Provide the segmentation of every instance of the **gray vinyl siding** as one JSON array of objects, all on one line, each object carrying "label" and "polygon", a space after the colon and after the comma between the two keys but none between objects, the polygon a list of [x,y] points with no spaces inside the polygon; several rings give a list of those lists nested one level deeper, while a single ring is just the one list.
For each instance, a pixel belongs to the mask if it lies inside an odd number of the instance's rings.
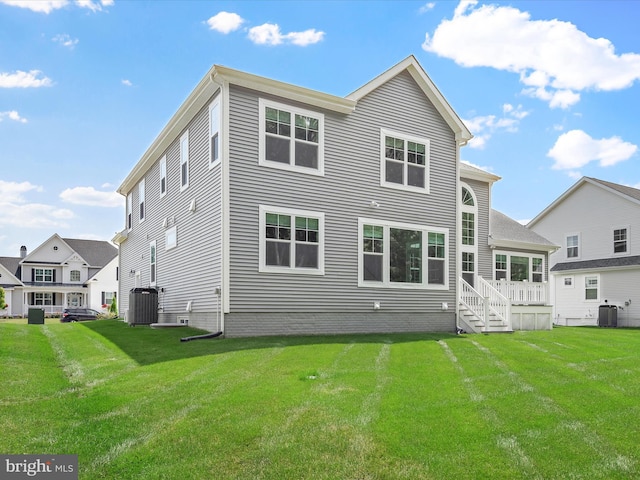
[{"label": "gray vinyl siding", "polygon": [[493,267],[492,252],[488,245],[490,224],[490,212],[491,208],[490,201],[490,185],[485,182],[469,179],[462,177],[462,181],[470,187],[475,195],[477,206],[477,216],[476,220],[477,228],[477,246],[478,250],[477,261],[477,274],[487,279],[493,278]]},{"label": "gray vinyl siding", "polygon": [[[373,302],[380,302],[383,313],[413,314],[424,319],[419,329],[453,329],[456,294],[456,146],[453,133],[409,75],[405,71],[358,102],[355,112],[349,115],[315,109],[279,98],[262,96],[288,105],[299,106],[325,114],[325,173],[323,177],[281,170],[258,165],[259,136],[258,113],[259,94],[233,85],[230,89],[230,247],[230,314],[225,317],[227,332],[234,333],[242,330],[241,324],[254,317],[255,333],[277,333],[278,325],[266,326],[254,315],[282,313],[308,327],[305,333],[317,333],[326,323],[308,320],[328,313],[341,314],[338,324],[344,326],[345,331],[361,330],[365,316],[356,321],[358,327],[348,326],[348,319],[373,312]],[[449,229],[448,290],[436,290],[358,287],[358,217],[416,224]],[[259,273],[258,205],[309,210],[325,213],[325,275]],[[430,139],[430,194],[401,191],[380,186],[380,128]],[[442,312],[442,301],[449,304],[450,312]],[[373,199],[381,206],[373,210],[369,205]]]},{"label": "gray vinyl siding", "polygon": [[[128,308],[130,290],[135,287],[135,275],[130,274],[131,269],[140,271],[140,287],[150,286],[149,243],[156,239],[157,265],[157,283],[160,311],[159,320],[163,322],[175,322],[178,316],[189,318],[190,325],[206,329],[215,329],[217,302],[215,288],[221,286],[221,168],[219,164],[209,169],[209,113],[207,104],[192,120],[185,131],[189,130],[189,187],[180,192],[180,164],[179,141],[184,131],[180,133],[166,150],[167,172],[167,194],[160,198],[160,177],[159,158],[145,175],[145,220],[139,224],[138,191],[137,185],[133,190],[133,227],[120,249],[120,292],[119,305],[120,313],[124,314]],[[166,251],[165,231],[177,226],[177,247]],[[196,203],[196,212],[191,212],[189,208],[193,199]],[[192,301],[192,312],[186,312],[188,301]],[[163,220],[167,218],[167,228],[163,226]]]}]

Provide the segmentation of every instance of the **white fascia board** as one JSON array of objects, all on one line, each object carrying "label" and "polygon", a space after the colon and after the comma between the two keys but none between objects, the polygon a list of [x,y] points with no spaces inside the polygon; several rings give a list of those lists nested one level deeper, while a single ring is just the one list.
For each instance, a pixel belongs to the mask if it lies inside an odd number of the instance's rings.
[{"label": "white fascia board", "polygon": [[211,76],[215,68],[215,65],[203,78],[179,108],[137,163],[125,179],[117,190],[117,192],[125,196],[129,193],[146,173],[153,164],[158,161],[168,147],[180,134],[197,113],[214,94],[219,87],[211,81]]},{"label": "white fascia board", "polygon": [[473,166],[469,165],[462,161],[460,164],[460,178],[476,180],[489,183],[493,183],[497,181],[501,180],[502,177]]},{"label": "white fascia board", "polygon": [[240,71],[219,65],[214,66],[213,76],[217,81],[224,80],[231,84],[278,96],[310,105],[344,114],[349,114],[353,112],[357,102],[347,98],[339,97],[321,92],[290,84]]},{"label": "white fascia board", "polygon": [[495,240],[490,237],[488,245],[491,249],[501,248],[515,250],[513,249],[521,250],[525,250],[545,252],[552,253],[556,251],[562,247],[555,245],[544,245],[533,243],[513,241],[514,240],[505,240],[501,239]]},{"label": "white fascia board", "polygon": [[413,55],[411,55],[402,61],[375,78],[346,97],[348,99],[357,101],[393,78],[406,69],[433,104],[455,134],[456,140],[460,146],[465,145],[473,136],[436,86]]}]

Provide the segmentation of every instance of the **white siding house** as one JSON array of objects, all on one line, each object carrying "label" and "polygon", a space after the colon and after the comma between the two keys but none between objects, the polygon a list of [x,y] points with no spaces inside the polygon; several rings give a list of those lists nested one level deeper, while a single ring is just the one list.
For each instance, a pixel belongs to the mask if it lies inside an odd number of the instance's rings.
[{"label": "white siding house", "polygon": [[118,280],[118,250],[111,244],[104,241],[64,238],[55,234],[29,253],[23,246],[19,257],[0,257],[0,286],[5,290],[6,302],[9,306],[5,311],[0,310],[0,315],[13,316],[26,316],[30,307],[43,309],[46,315],[59,315],[64,308],[71,307],[93,308],[99,311],[103,310],[102,306],[110,304],[110,300],[116,295]]},{"label": "white siding house", "polygon": [[561,248],[551,256],[552,290],[555,307],[555,321],[561,325],[598,324],[601,306],[617,307],[617,326],[640,326],[640,190],[633,188],[589,177],[583,177],[529,223],[528,227],[558,244]]}]

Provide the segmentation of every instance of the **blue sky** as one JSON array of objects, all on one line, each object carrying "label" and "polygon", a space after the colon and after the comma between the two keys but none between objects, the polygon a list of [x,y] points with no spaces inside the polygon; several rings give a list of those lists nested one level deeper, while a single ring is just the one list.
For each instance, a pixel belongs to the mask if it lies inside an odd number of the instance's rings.
[{"label": "blue sky", "polygon": [[124,199],[114,192],[184,99],[214,63],[344,97],[412,53],[476,137],[461,152],[462,159],[503,177],[493,188],[493,207],[521,222],[534,217],[583,175],[640,188],[640,129],[637,121],[640,103],[640,36],[637,32],[640,1],[552,1],[512,2],[392,1],[261,2],[243,1],[0,0],[0,256],[18,256],[20,244],[32,250],[56,232],[64,237],[110,240],[124,225]]}]

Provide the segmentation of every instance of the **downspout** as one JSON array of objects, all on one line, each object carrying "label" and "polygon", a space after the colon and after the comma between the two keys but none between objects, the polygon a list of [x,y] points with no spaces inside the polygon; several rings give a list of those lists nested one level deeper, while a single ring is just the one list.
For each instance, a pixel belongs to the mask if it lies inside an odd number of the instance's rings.
[{"label": "downspout", "polygon": [[218,74],[215,66],[210,75],[211,82],[219,86],[221,99],[220,104],[220,130],[222,147],[221,152],[221,190],[220,194],[221,216],[221,238],[222,244],[220,249],[221,281],[221,285],[213,287],[217,299],[216,312],[216,316],[219,317],[219,325],[220,333],[224,335],[225,329],[225,318],[224,314],[227,309],[229,298],[229,264],[227,251],[229,243],[229,204],[228,200],[229,196],[228,181],[229,171],[228,122],[229,118],[228,111],[229,100],[228,89],[228,82],[223,79],[217,79]]}]

